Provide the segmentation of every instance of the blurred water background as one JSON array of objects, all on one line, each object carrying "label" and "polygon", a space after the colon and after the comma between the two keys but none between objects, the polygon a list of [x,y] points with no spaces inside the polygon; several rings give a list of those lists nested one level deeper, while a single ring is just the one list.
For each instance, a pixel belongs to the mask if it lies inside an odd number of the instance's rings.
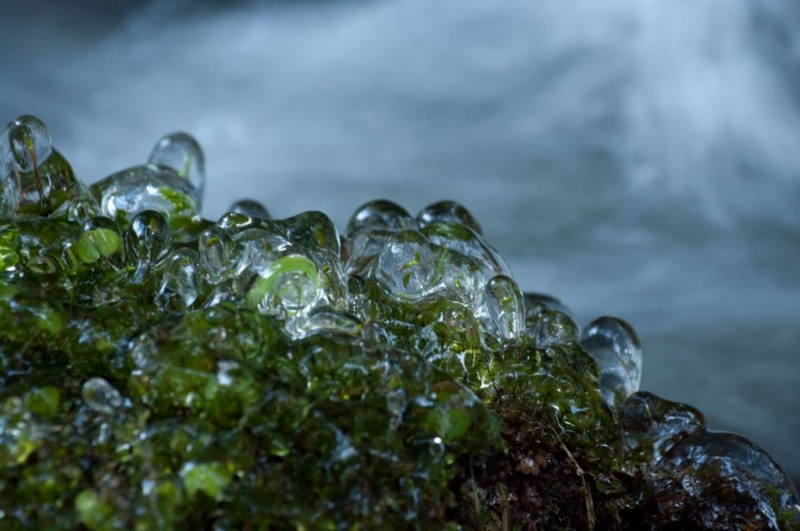
[{"label": "blurred water background", "polygon": [[93,182],[117,170],[143,162],[164,133],[183,129],[198,138],[207,156],[206,217],[217,218],[237,198],[256,198],[280,219],[311,208],[327,212],[341,229],[354,209],[371,198],[387,197],[414,211],[444,197],[462,202],[477,216],[488,238],[507,258],[522,289],[556,295],[573,309],[581,325],[602,314],[624,317],[638,330],[645,352],[643,389],[699,407],[713,429],[742,433],[768,450],[798,480],[800,472],[800,36],[800,3],[793,0],[649,0],[497,1],[361,0],[226,2],[88,0],[81,3],[0,1],[0,121],[34,113],[49,125],[54,142],[85,181]]}]

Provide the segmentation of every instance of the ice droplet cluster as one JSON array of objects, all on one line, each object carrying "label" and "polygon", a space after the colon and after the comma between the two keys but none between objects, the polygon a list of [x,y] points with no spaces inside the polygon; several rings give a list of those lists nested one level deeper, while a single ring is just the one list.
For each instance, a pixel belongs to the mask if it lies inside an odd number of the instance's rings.
[{"label": "ice droplet cluster", "polygon": [[21,116],[0,132],[0,467],[0,528],[173,529],[192,525],[217,529],[262,528],[343,529],[357,520],[363,528],[472,529],[500,529],[510,517],[519,528],[736,528],[782,529],[800,525],[797,491],[785,473],[763,450],[739,436],[708,431],[700,412],[641,391],[642,349],[630,323],[603,316],[580,330],[568,308],[548,294],[523,293],[467,208],[449,200],[430,204],[414,216],[392,201],[376,200],[357,208],[342,235],[324,213],[311,211],[278,221],[255,199],[240,200],[216,222],[201,216],[206,163],[200,146],[189,134],[175,132],[159,140],[145,164],[124,170],[86,187],[53,145],[44,123],[32,116]]}]

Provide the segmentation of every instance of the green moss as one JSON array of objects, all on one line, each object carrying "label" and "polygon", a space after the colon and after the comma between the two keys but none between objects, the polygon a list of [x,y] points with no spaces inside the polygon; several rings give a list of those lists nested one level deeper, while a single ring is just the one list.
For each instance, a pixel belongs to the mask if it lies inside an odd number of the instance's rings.
[{"label": "green moss", "polygon": [[[28,201],[0,223],[0,525],[4,529],[305,529],[358,530],[381,529],[658,529],[661,524],[700,529],[717,513],[722,523],[765,522],[764,530],[797,525],[796,494],[771,460],[738,439],[707,437],[697,414],[674,429],[675,414],[695,411],[641,392],[631,396],[619,411],[605,401],[598,365],[578,340],[577,327],[568,315],[546,307],[547,297],[523,297],[496,251],[485,242],[469,212],[453,202],[430,206],[417,219],[387,200],[368,203],[355,214],[343,239],[325,214],[310,211],[285,220],[265,220],[235,212],[214,222],[197,218],[193,200],[166,185],[148,204],[170,201],[166,213],[117,211],[104,218],[58,156],[40,170],[56,186],[43,201]],[[666,447],[728,445],[749,458],[741,479],[726,476],[724,465],[662,460]],[[94,188],[97,197],[123,207],[129,199],[119,182],[149,177],[145,167]]]}]

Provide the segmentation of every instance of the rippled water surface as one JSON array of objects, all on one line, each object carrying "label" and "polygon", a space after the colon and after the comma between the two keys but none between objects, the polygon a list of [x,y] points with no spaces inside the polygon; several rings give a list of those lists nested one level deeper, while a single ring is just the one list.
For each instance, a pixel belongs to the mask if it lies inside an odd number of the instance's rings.
[{"label": "rippled water surface", "polygon": [[698,406],[714,428],[739,432],[767,448],[796,478],[800,476],[800,153],[800,7],[790,0],[714,0],[702,3],[619,0],[562,2],[385,0],[203,4],[155,2],[87,2],[78,7],[45,2],[35,11],[24,2],[0,1],[5,16],[0,17],[0,120],[36,113],[48,124],[56,144],[88,183],[145,160],[153,143],[165,133],[185,129],[201,142],[208,161],[205,216],[215,218],[236,200],[250,196],[264,202],[276,218],[311,209],[324,210],[343,228],[351,211],[370,198],[390,197],[413,212],[436,199],[452,198],[471,208],[489,238],[508,259],[523,290],[551,293],[572,307],[582,325],[602,314],[621,315],[636,327],[646,352],[642,388]]}]

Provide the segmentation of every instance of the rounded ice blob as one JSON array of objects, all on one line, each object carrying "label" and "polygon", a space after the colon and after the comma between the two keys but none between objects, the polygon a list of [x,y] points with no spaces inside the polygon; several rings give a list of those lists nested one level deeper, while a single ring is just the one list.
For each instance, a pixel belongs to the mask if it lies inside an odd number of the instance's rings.
[{"label": "rounded ice blob", "polygon": [[134,274],[134,282],[140,282],[150,267],[156,264],[168,255],[172,245],[172,232],[166,218],[158,212],[151,210],[145,210],[134,217],[131,222],[126,235],[130,258],[136,261],[137,268]]},{"label": "rounded ice blob", "polygon": [[375,273],[376,278],[392,297],[402,301],[410,302],[417,301],[434,291],[441,282],[441,275],[438,269],[441,249],[427,241],[425,237],[416,231],[401,231],[392,236],[378,256],[377,265]]},{"label": "rounded ice blob", "polygon": [[435,222],[457,222],[469,228],[479,235],[482,235],[482,230],[478,222],[468,210],[462,205],[454,201],[440,201],[429,205],[422,209],[418,214],[416,220],[422,226]]},{"label": "rounded ice blob", "polygon": [[311,308],[319,298],[319,276],[315,263],[303,255],[287,255],[276,260],[259,273],[246,295],[245,300],[246,305],[268,315],[281,314],[283,310],[295,313]]},{"label": "rounded ice blob", "polygon": [[196,250],[186,248],[182,248],[170,254],[165,263],[162,280],[155,300],[162,306],[183,311],[190,308],[199,296],[202,281],[199,272],[199,266],[200,258]]},{"label": "rounded ice blob", "polygon": [[350,236],[359,231],[366,231],[382,230],[394,232],[417,228],[414,220],[404,208],[394,202],[386,200],[374,200],[363,205],[357,209],[351,217],[348,223],[346,233]]},{"label": "rounded ice blob", "polygon": [[251,217],[266,220],[272,219],[266,207],[259,202],[251,199],[244,199],[235,202],[229,207],[228,212],[231,212],[239,214],[244,214]]},{"label": "rounded ice blob", "polygon": [[154,165],[142,165],[118,172],[92,185],[91,189],[100,204],[103,214],[115,219],[122,225],[138,213],[147,210],[158,211],[169,220],[179,217],[187,217],[192,218],[198,215],[200,198],[199,192],[191,182],[180,176],[173,168]]},{"label": "rounded ice blob", "polygon": [[189,134],[182,132],[177,132],[166,135],[160,139],[154,147],[146,163],[169,167],[175,170],[179,176],[191,182],[197,192],[196,205],[200,211],[205,185],[205,161],[203,152],[198,142]]},{"label": "rounded ice blob", "polygon": [[582,345],[595,360],[599,368],[601,389],[607,402],[614,407],[619,406],[629,396],[639,390],[642,368],[642,353],[639,339],[633,327],[624,320],[614,317],[600,317],[587,325],[583,330],[580,341]]},{"label": "rounded ice blob", "polygon": [[49,133],[43,122],[34,116],[26,115],[18,118],[9,124],[0,134],[0,215],[11,218],[17,218],[33,216],[68,215],[72,212],[71,203],[76,202],[83,204],[89,215],[95,214],[96,204],[86,188],[75,176],[71,167],[64,157],[52,146]]},{"label": "rounded ice blob", "polygon": [[502,342],[517,340],[524,329],[525,308],[521,291],[514,280],[504,275],[499,275],[490,279],[485,286],[485,304],[489,319],[484,319],[484,325],[488,333]]}]

